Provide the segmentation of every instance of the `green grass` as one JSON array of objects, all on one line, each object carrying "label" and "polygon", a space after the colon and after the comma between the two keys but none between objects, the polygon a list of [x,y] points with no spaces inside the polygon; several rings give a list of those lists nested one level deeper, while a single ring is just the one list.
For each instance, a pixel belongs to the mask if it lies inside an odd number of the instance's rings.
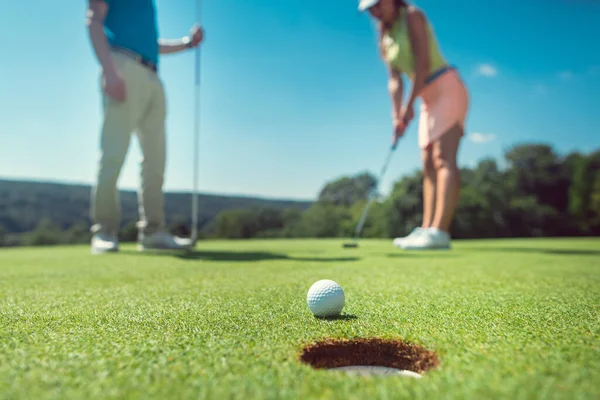
[{"label": "green grass", "polygon": [[[338,240],[222,242],[201,242],[192,256],[138,254],[129,246],[119,255],[90,256],[88,247],[9,249],[0,251],[0,398],[13,399],[80,398],[138,398],[149,399],[180,398],[298,399],[422,398],[592,399],[600,397],[600,242],[594,239],[459,241],[452,252],[408,253],[393,248],[388,241],[362,241],[360,249],[342,249]],[[353,378],[329,371],[317,371],[297,361],[302,346],[320,338],[399,338],[437,352],[441,364],[419,380],[403,378]],[[346,289],[346,312],[357,319],[328,321],[315,319],[306,307],[305,295],[312,282],[324,278],[336,280]]]}]

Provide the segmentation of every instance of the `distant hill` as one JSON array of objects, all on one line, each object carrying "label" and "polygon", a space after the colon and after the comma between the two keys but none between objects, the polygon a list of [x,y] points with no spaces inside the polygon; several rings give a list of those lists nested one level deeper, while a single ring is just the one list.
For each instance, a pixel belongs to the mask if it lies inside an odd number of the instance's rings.
[{"label": "distant hill", "polygon": [[[18,234],[34,230],[42,220],[48,220],[65,231],[75,225],[90,224],[89,213],[91,187],[86,185],[10,180],[0,179],[0,228],[4,228],[7,233]],[[313,202],[307,201],[268,199],[252,197],[205,194],[199,194],[199,218],[200,230],[207,229],[219,212],[234,209],[267,208],[281,209],[294,208],[302,211],[310,207]],[[165,199],[167,224],[171,225],[183,223],[189,226],[191,222],[191,193],[179,192],[166,192]],[[121,191],[122,216],[123,226],[138,220],[138,210],[137,193],[133,191]]]}]

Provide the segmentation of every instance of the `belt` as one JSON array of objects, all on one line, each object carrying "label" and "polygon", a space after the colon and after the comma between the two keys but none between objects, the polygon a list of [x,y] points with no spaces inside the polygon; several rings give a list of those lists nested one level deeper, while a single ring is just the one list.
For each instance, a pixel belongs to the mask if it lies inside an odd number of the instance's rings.
[{"label": "belt", "polygon": [[146,59],[140,55],[128,49],[123,48],[119,47],[113,47],[113,50],[124,54],[128,56],[147,68],[151,70],[156,73],[158,70],[158,68],[156,64]]},{"label": "belt", "polygon": [[448,65],[439,69],[426,78],[425,84],[429,84],[430,83],[443,74],[448,71],[456,69],[456,67],[454,66]]}]

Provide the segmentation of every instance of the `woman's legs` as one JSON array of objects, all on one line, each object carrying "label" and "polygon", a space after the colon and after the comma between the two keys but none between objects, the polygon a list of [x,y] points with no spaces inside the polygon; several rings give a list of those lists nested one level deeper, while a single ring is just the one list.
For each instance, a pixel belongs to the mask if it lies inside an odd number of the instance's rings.
[{"label": "woman's legs", "polygon": [[424,167],[423,202],[423,227],[418,234],[403,242],[401,247],[408,250],[433,249],[449,249],[451,240],[449,233],[450,228],[459,199],[460,185],[460,174],[457,163],[457,154],[460,140],[463,134],[463,127],[469,105],[468,92],[456,72],[450,72],[442,75],[422,91],[421,96],[423,101],[419,126],[419,144],[423,149],[426,145],[430,152],[434,172],[427,172],[428,168]]},{"label": "woman's legs", "polygon": [[[446,132],[432,145],[431,154],[433,169],[432,173],[425,172],[423,191],[424,208],[423,229],[416,235],[402,242],[402,248],[406,250],[449,249],[451,240],[449,233],[450,227],[458,201],[460,188],[460,176],[456,160],[459,142],[462,135],[462,129],[459,125],[455,125]],[[429,170],[425,167],[424,171]]]},{"label": "woman's legs", "polygon": [[460,139],[462,136],[462,126],[455,125],[433,144],[433,163],[435,168],[437,180],[435,212],[431,226],[448,234],[459,199],[460,189],[460,172],[457,165],[457,156]]},{"label": "woman's legs", "polygon": [[433,152],[431,148],[422,149],[423,171],[424,176],[423,183],[423,218],[421,227],[425,229],[430,227],[433,224],[436,196],[436,179],[437,181],[436,170],[434,164]]},{"label": "woman's legs", "polygon": [[423,203],[423,215],[421,227],[416,228],[406,236],[397,238],[393,241],[394,246],[402,248],[407,242],[418,236],[421,231],[430,227],[432,223],[434,216],[435,201],[436,171],[434,164],[433,152],[431,146],[430,148],[422,150],[423,174],[423,195],[422,199]]}]

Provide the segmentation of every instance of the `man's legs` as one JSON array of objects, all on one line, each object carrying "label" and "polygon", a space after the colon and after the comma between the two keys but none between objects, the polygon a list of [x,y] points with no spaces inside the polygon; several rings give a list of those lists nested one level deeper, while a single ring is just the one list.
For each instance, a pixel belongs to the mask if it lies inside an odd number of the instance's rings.
[{"label": "man's legs", "polygon": [[92,252],[117,251],[117,236],[121,220],[120,200],[117,186],[117,182],[129,147],[131,134],[133,127],[130,98],[121,103],[116,101],[104,94],[103,100],[104,104],[104,114],[100,140],[100,156],[96,184],[92,192],[91,217],[94,223],[92,230],[95,234],[92,245]]},{"label": "man's legs", "polygon": [[141,233],[148,235],[163,229],[165,225],[163,189],[166,160],[166,147],[165,128],[166,104],[164,90],[157,76],[148,83],[152,88],[149,104],[141,120],[137,134],[142,154],[140,165],[141,169],[141,185],[138,194],[140,220],[138,224]]},{"label": "man's legs", "polygon": [[91,229],[95,234],[92,240],[92,253],[99,253],[118,250],[118,233],[121,221],[121,209],[117,182],[130,144],[131,134],[135,129],[139,116],[139,110],[145,94],[141,90],[139,77],[136,62],[117,52],[113,52],[113,59],[126,84],[126,99],[122,102],[117,101],[102,93],[103,107],[103,121],[100,140],[100,156],[96,184],[92,192],[91,217],[94,224]]},{"label": "man's legs", "polygon": [[177,238],[165,231],[164,199],[163,190],[164,177],[166,162],[166,140],[165,129],[166,105],[164,89],[162,83],[157,75],[149,74],[148,84],[151,89],[150,101],[139,125],[138,137],[143,156],[141,163],[141,187],[139,193],[139,206],[140,220],[138,224],[140,230],[138,250],[150,249],[184,249],[193,245],[190,239]]}]

